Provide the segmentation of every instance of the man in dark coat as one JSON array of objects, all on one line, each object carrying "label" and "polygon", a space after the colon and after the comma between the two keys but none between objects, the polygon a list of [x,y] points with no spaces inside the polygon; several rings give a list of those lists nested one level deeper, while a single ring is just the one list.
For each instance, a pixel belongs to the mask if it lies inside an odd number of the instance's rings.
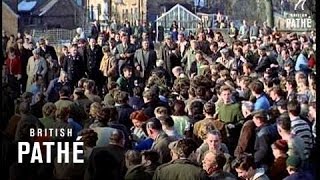
[{"label": "man in dark coat", "polygon": [[135,53],[134,58],[134,64],[137,71],[137,76],[145,80],[147,80],[152,72],[150,71],[154,69],[156,64],[157,56],[155,51],[149,48],[149,43],[147,40],[143,40],[145,41],[142,41],[142,48],[137,50]]},{"label": "man in dark coat", "polygon": [[128,93],[124,92],[125,91],[120,91],[120,92],[115,94],[116,107],[118,114],[118,122],[121,124],[125,125],[127,129],[130,129],[133,125],[131,119],[130,121],[130,116],[133,111],[134,111],[133,109],[128,103],[129,100]]},{"label": "man in dark coat", "polygon": [[126,166],[128,169],[128,170],[125,176],[125,180],[150,180],[152,177],[146,172],[145,171],[145,167],[141,164],[141,160],[142,160],[140,152],[134,150],[130,150],[126,152],[125,156]]},{"label": "man in dark coat", "polygon": [[111,135],[109,145],[102,147],[94,148],[91,154],[85,174],[84,179],[87,180],[104,179],[107,175],[108,179],[114,180],[123,179],[125,171],[125,160],[124,137],[124,133],[120,130],[115,130]]},{"label": "man in dark coat", "polygon": [[96,41],[98,37],[100,32],[100,25],[97,20],[95,20],[91,27],[91,38],[94,38]]},{"label": "man in dark coat", "polygon": [[170,143],[169,147],[170,147],[172,154],[172,159],[173,160],[168,163],[162,165],[157,168],[153,177],[153,180],[161,180],[173,179],[196,180],[200,180],[207,179],[207,176],[205,171],[200,167],[189,159],[190,154],[196,150],[196,143],[191,139],[183,139],[181,140]]},{"label": "man in dark coat", "polygon": [[160,47],[159,54],[159,59],[163,60],[164,62],[164,67],[170,74],[171,78],[173,78],[172,69],[176,66],[181,66],[181,57],[179,52],[178,52],[176,43],[172,40],[170,35],[166,35],[165,39],[165,43]]},{"label": "man in dark coat", "polygon": [[53,58],[51,59],[58,60],[58,58],[55,50],[53,46],[46,45],[45,41],[44,39],[40,39],[39,43],[40,47],[40,56],[44,58],[45,58],[46,53],[47,54],[51,54],[49,55]]},{"label": "man in dark coat", "polygon": [[271,62],[268,57],[266,53],[267,48],[263,45],[261,46],[260,46],[258,51],[260,56],[258,60],[257,65],[255,69],[256,72],[259,73],[263,73],[266,69],[270,67],[271,63]]},{"label": "man in dark coat", "polygon": [[95,80],[99,89],[102,88],[103,83],[104,83],[103,79],[104,79],[100,70],[99,71],[100,63],[101,61],[103,56],[102,49],[97,43],[96,45],[96,41],[94,38],[90,38],[89,45],[86,50],[87,54],[86,62],[86,67],[87,75],[89,79]]},{"label": "man in dark coat", "polygon": [[274,161],[273,160],[271,145],[276,139],[277,133],[276,127],[275,129],[274,126],[268,125],[267,120],[267,115],[265,111],[261,110],[258,111],[255,111],[251,114],[253,114],[253,121],[257,128],[256,129],[256,136],[254,148],[254,160],[258,167],[265,167],[269,166],[270,168],[270,164]]},{"label": "man in dark coat", "polygon": [[20,39],[18,41],[17,39],[18,49],[18,54],[20,58],[21,62],[21,73],[22,77],[20,81],[21,81],[23,91],[24,90],[26,89],[26,85],[28,77],[26,72],[28,61],[28,60],[33,54],[31,49],[26,49],[23,45],[23,41],[24,40]]},{"label": "man in dark coat", "polygon": [[120,74],[122,66],[124,65],[128,65],[133,67],[134,63],[133,62],[135,50],[135,47],[129,43],[128,38],[128,36],[125,32],[121,38],[121,44],[119,44],[116,46],[115,53],[115,57],[118,63],[117,65],[118,65],[119,74]]},{"label": "man in dark coat", "polygon": [[68,78],[70,81],[72,87],[76,86],[78,82],[84,75],[85,69],[83,60],[79,54],[77,50],[77,45],[72,45],[70,52],[70,54],[66,57],[64,62],[63,69],[68,74]]},{"label": "man in dark coat", "polygon": [[149,119],[146,125],[147,131],[149,137],[154,140],[153,144],[152,145],[151,150],[158,152],[160,157],[159,160],[160,163],[166,163],[170,161],[171,160],[170,151],[169,147],[168,146],[170,142],[170,140],[167,134],[163,132],[162,127],[162,125],[158,119],[154,117],[154,118]]}]

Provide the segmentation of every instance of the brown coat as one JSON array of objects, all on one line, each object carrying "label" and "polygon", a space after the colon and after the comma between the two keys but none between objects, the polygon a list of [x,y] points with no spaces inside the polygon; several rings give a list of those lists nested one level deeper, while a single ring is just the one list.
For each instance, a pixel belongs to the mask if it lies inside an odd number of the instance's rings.
[{"label": "brown coat", "polygon": [[254,141],[255,135],[255,125],[253,121],[251,120],[245,122],[241,130],[238,142],[238,144],[234,152],[234,156],[237,157],[246,152],[247,153],[253,153],[253,149],[255,140]]},{"label": "brown coat", "polygon": [[112,77],[116,76],[117,71],[116,67],[116,63],[115,58],[113,55],[108,54],[104,54],[104,55],[101,61],[99,70],[102,72],[105,77]]},{"label": "brown coat", "polygon": [[273,164],[270,169],[270,179],[275,180],[281,180],[288,176],[288,173],[286,169],[286,161],[287,157],[280,157],[276,159],[275,159]]}]

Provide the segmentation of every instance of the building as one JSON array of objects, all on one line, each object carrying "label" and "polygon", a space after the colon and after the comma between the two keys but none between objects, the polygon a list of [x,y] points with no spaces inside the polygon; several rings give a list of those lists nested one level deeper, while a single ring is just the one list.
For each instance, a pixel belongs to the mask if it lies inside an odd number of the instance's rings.
[{"label": "building", "polygon": [[65,29],[74,29],[80,26],[83,26],[85,22],[85,12],[83,8],[77,4],[75,0],[24,0],[18,3],[18,10],[20,17],[19,25],[21,30],[40,29],[62,28]]},{"label": "building", "polygon": [[[88,17],[90,21],[97,20],[102,21],[107,21],[115,18],[119,22],[123,22],[126,20],[132,24],[139,21],[155,22],[158,17],[167,10],[168,10],[175,5],[179,3],[182,4],[193,4],[193,0],[174,0],[174,4],[172,0],[87,0],[88,5],[89,17]],[[167,8],[168,5],[172,7]]]},{"label": "building", "polygon": [[18,32],[18,26],[19,16],[17,12],[17,1],[11,0],[2,0],[2,29],[10,34],[12,34],[16,35]]}]

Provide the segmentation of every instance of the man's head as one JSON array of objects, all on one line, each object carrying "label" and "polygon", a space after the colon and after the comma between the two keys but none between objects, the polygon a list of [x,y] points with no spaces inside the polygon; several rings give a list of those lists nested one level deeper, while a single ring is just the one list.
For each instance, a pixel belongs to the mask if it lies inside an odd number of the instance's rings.
[{"label": "man's head", "polygon": [[188,139],[183,139],[176,141],[172,142],[169,144],[169,148],[171,149],[172,160],[183,158],[189,158],[189,157],[197,148],[197,146],[194,140],[190,138],[186,138]]},{"label": "man's head", "polygon": [[121,37],[121,42],[127,44],[129,39],[127,34],[125,32]]},{"label": "man's head", "polygon": [[182,42],[186,39],[185,38],[183,33],[179,33],[178,36],[178,41]]},{"label": "man's head", "polygon": [[287,105],[287,109],[288,109],[289,116],[299,116],[301,111],[301,107],[300,103],[296,100],[291,100],[293,101],[289,101]]},{"label": "man's head", "polygon": [[221,86],[220,91],[220,96],[225,104],[227,104],[231,102],[232,93],[230,87],[226,85],[222,85],[224,86]]},{"label": "man's head", "polygon": [[162,130],[162,125],[159,119],[155,118],[152,118],[148,120],[146,125],[147,133],[149,137],[155,140],[158,135],[159,135]]},{"label": "man's head", "polygon": [[264,86],[262,82],[258,80],[253,82],[249,85],[249,87],[251,91],[254,96],[261,95],[264,91]]},{"label": "man's head", "polygon": [[111,144],[113,144],[118,145],[123,147],[125,144],[125,136],[123,132],[124,131],[118,130],[120,129],[117,129],[113,130],[113,131],[109,139]]},{"label": "man's head", "polygon": [[251,178],[254,174],[254,171],[256,168],[255,164],[254,159],[251,155],[244,155],[239,157],[232,162],[233,168],[234,169],[235,169],[237,173],[239,178],[247,179]]},{"label": "man's head", "polygon": [[70,54],[73,56],[75,56],[77,54],[78,50],[78,46],[75,44],[71,46],[70,50]]},{"label": "man's head", "polygon": [[96,40],[94,38],[90,38],[89,43],[90,47],[94,47],[96,44]]},{"label": "man's head", "polygon": [[219,152],[221,147],[221,133],[217,130],[211,130],[213,131],[209,131],[206,136],[205,142],[208,144],[209,148],[210,151]]},{"label": "man's head", "polygon": [[145,166],[149,166],[153,164],[157,164],[159,160],[160,157],[158,152],[153,150],[145,150],[147,151],[143,151],[141,154],[142,156],[142,160],[141,164],[143,164]]},{"label": "man's head", "polygon": [[285,137],[290,134],[291,130],[291,122],[289,117],[287,116],[280,116],[277,120],[277,129],[279,134],[282,138],[286,140]]},{"label": "man's head", "polygon": [[139,151],[133,150],[128,150],[125,154],[125,158],[126,166],[128,169],[133,166],[139,165],[140,164],[142,159],[141,160],[141,155]]},{"label": "man's head", "polygon": [[261,110],[257,111],[252,113],[253,119],[254,124],[258,127],[260,127],[265,124],[266,124],[268,119],[267,117],[267,113],[265,111]]},{"label": "man's head", "polygon": [[149,41],[147,40],[143,40],[142,43],[142,47],[144,50],[148,50],[149,48]]},{"label": "man's head", "polygon": [[272,89],[271,87],[270,96],[273,101],[277,101],[283,96],[283,92],[281,88],[279,87],[273,87]]},{"label": "man's head", "polygon": [[208,115],[213,116],[215,113],[215,104],[211,102],[207,102],[206,104],[205,102],[204,109],[204,113]]},{"label": "man's head", "polygon": [[203,169],[208,173],[206,174],[210,175],[216,171],[218,170],[222,170],[224,165],[225,165],[226,161],[226,159],[223,153],[219,153],[210,151],[206,152],[206,153],[202,162],[203,166]]},{"label": "man's head", "polygon": [[123,74],[123,76],[127,79],[131,78],[132,76],[133,71],[131,66],[129,66],[125,65],[122,70]]}]

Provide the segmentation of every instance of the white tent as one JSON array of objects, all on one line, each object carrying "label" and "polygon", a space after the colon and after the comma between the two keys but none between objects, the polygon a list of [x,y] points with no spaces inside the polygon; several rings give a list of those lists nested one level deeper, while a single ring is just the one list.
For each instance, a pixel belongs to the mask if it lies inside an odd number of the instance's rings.
[{"label": "white tent", "polygon": [[179,28],[184,27],[186,31],[187,32],[191,31],[195,31],[197,27],[197,25],[201,20],[198,16],[191,12],[180,4],[177,4],[168,11],[163,14],[156,20],[157,26],[157,27],[161,26],[164,27],[164,32],[167,33],[171,30],[170,29],[171,25],[174,20],[177,22]]}]

